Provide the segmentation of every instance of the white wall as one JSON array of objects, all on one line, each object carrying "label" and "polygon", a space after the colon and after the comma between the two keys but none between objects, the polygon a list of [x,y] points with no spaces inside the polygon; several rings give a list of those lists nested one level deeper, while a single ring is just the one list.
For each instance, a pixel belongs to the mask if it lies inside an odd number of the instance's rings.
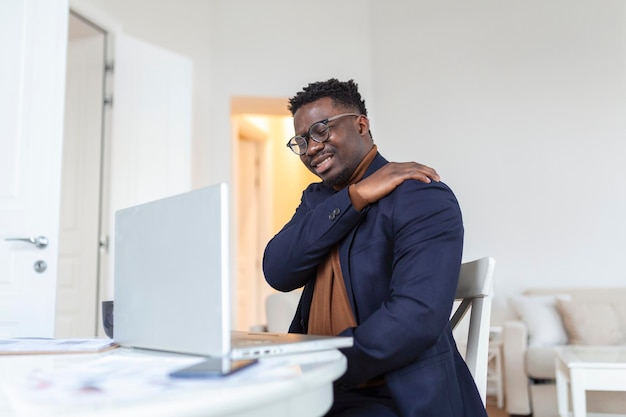
[{"label": "white wall", "polygon": [[[211,90],[212,96],[208,112],[211,122],[211,152],[220,155],[230,155],[229,126],[226,122],[230,118],[229,101],[232,96],[290,97],[303,86],[310,82],[335,76],[342,78],[353,77],[366,87],[370,81],[370,50],[368,36],[369,11],[361,0],[320,0],[316,1],[288,0],[212,0],[213,12],[209,23],[212,35],[210,49],[212,68]],[[222,178],[230,171],[230,159],[222,157],[215,161],[210,175]]]},{"label": "white wall", "polygon": [[465,259],[472,259],[489,254],[496,258],[496,293],[502,297],[530,286],[623,285],[625,277],[621,257],[626,254],[626,165],[621,161],[626,155],[626,4],[622,1],[541,0],[523,1],[482,0],[478,1],[402,2],[403,7],[391,8],[373,1],[373,53],[375,64],[376,134],[383,150],[393,159],[415,158],[435,166],[457,194],[463,210],[466,229]]},{"label": "white wall", "polygon": [[211,152],[207,138],[212,136],[209,132],[209,117],[207,116],[211,92],[209,88],[211,73],[209,46],[211,33],[208,21],[211,14],[211,1],[200,0],[70,0],[70,4],[89,11],[91,16],[102,16],[115,23],[117,30],[193,59],[193,100],[192,129],[194,153],[192,157],[192,179],[194,188],[219,181],[207,179],[206,168]]},{"label": "white wall", "polygon": [[290,96],[309,82],[334,77],[357,80],[369,106],[375,140],[384,156],[397,160],[415,159],[436,167],[458,196],[463,210],[466,228],[465,260],[491,254],[497,261],[496,291],[499,300],[530,286],[624,285],[620,257],[626,254],[626,166],[622,161],[626,154],[626,4],[621,0],[397,0],[393,1],[213,0],[82,0],[96,5],[120,20],[126,32],[193,58],[196,93],[194,104],[194,186],[231,179],[231,155],[229,109],[231,96]]}]

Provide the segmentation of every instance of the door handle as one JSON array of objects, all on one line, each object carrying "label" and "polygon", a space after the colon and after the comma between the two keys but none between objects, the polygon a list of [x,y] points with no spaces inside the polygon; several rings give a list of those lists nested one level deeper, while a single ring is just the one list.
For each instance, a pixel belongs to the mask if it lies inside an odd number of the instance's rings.
[{"label": "door handle", "polygon": [[3,240],[8,241],[21,241],[30,243],[34,245],[38,248],[43,249],[47,246],[49,242],[47,238],[44,236],[36,236],[38,237],[22,238],[6,238]]}]

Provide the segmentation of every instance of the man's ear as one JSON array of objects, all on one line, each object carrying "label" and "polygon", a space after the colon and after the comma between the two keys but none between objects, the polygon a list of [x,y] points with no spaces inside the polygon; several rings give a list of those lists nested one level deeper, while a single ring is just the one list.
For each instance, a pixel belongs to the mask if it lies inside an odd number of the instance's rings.
[{"label": "man's ear", "polygon": [[369,120],[367,116],[361,115],[358,120],[359,126],[359,132],[362,136],[363,135],[369,132]]}]

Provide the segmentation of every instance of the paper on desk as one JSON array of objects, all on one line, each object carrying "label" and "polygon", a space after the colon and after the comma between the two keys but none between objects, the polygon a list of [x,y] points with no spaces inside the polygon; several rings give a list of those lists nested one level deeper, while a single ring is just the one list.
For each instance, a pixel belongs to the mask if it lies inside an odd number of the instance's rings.
[{"label": "paper on desk", "polygon": [[29,412],[74,409],[82,407],[97,408],[103,404],[120,403],[131,400],[140,400],[173,389],[166,376],[170,369],[198,362],[199,358],[180,357],[166,358],[147,358],[112,356],[108,355],[89,362],[64,368],[47,370],[34,370],[23,378],[2,387],[14,410],[18,412]]},{"label": "paper on desk", "polygon": [[107,339],[59,339],[37,338],[12,338],[8,339],[0,339],[0,355],[31,354],[36,354],[79,353],[84,352],[89,353],[98,352],[117,346],[113,340]]},{"label": "paper on desk", "polygon": [[267,379],[268,371],[276,378],[289,378],[299,371],[288,372],[285,368],[272,363],[253,369],[240,371],[225,378],[206,380],[189,380],[168,378],[168,374],[172,371],[202,361],[202,358],[179,356],[130,356],[116,355],[117,351],[87,363],[58,369],[34,370],[25,377],[0,386],[9,400],[11,409],[19,413],[38,415],[39,411],[53,414],[68,410],[84,409],[89,410],[154,398],[160,398],[183,390],[198,389],[210,387],[223,388],[231,386],[239,386],[243,383],[253,383],[260,378],[258,370],[263,369],[262,378]]}]

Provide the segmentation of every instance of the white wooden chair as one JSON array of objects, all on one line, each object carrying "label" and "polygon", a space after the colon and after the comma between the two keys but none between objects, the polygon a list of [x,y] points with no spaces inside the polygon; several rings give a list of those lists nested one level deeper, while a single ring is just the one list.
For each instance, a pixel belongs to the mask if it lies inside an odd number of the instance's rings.
[{"label": "white wooden chair", "polygon": [[277,292],[270,295],[266,298],[265,308],[266,312],[266,330],[270,332],[284,333],[288,332],[288,330],[299,302],[302,292],[301,288],[287,293]]},{"label": "white wooden chair", "polygon": [[452,330],[456,327],[467,312],[471,310],[466,347],[465,360],[478,388],[483,404],[486,404],[488,356],[492,295],[493,291],[493,277],[495,265],[495,260],[489,256],[476,260],[463,263],[461,266],[455,299],[461,301],[450,320]]}]

